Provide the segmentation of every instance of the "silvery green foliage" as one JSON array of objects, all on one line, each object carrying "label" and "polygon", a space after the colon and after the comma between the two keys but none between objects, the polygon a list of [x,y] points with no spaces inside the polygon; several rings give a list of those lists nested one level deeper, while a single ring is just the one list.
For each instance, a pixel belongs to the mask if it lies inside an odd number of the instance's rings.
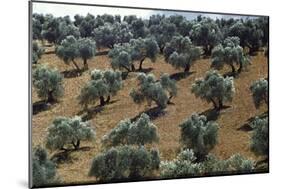
[{"label": "silvery green foliage", "polygon": [[51,14],[47,14],[44,18],[44,22],[42,26],[42,31],[41,33],[42,37],[50,43],[52,43],[57,44],[57,40],[59,36],[59,24],[60,22],[58,18],[56,18]]},{"label": "silvery green foliage", "polygon": [[207,118],[203,115],[194,114],[189,118],[187,119],[182,123],[178,126],[181,128],[181,143],[182,143],[184,147],[188,148],[193,149],[194,152],[197,158],[200,159],[204,158],[213,147],[217,144],[218,124],[215,122],[211,121],[207,121]]},{"label": "silvery green foliage", "polygon": [[32,181],[33,187],[39,187],[46,186],[52,184],[58,183],[58,179],[56,175],[56,167],[54,163],[48,159],[46,150],[39,146],[33,149],[32,160]]},{"label": "silvery green foliage", "polygon": [[225,160],[221,160],[212,154],[207,155],[204,161],[198,161],[194,154],[193,150],[187,149],[181,152],[177,157],[177,158],[171,161],[162,161],[160,165],[160,173],[161,177],[166,178],[174,178],[190,176],[201,176],[222,174],[231,173],[249,173],[255,170],[255,162],[251,160],[247,159],[239,154],[233,154],[230,158]]},{"label": "silvery green foliage", "polygon": [[191,38],[194,43],[199,46],[203,46],[205,56],[206,55],[211,55],[211,52],[214,46],[218,44],[221,40],[221,36],[222,37],[220,29],[216,23],[216,22],[209,18],[203,18],[202,20],[194,24],[193,25],[193,26],[190,33]]},{"label": "silvery green foliage", "polygon": [[77,40],[78,46],[79,56],[83,59],[84,63],[84,68],[87,69],[88,69],[87,60],[95,56],[96,52],[96,46],[95,41],[94,41],[89,38],[81,38]]},{"label": "silvery green foliage", "polygon": [[148,74],[140,73],[137,78],[139,82],[138,88],[131,91],[130,95],[133,99],[134,102],[138,104],[142,103],[146,100],[150,106],[153,100],[160,108],[164,108],[166,107],[169,100],[168,94],[169,92],[171,96],[176,94],[176,88],[175,83],[174,81],[167,78],[167,76],[162,76],[161,80],[159,81],[158,82],[153,74]]},{"label": "silvery green foliage", "polygon": [[251,124],[252,129],[253,127],[253,134],[252,132],[251,142],[250,146],[252,151],[258,155],[268,155],[269,151],[269,128],[268,117],[262,119],[260,118],[256,118]]},{"label": "silvery green foliage", "polygon": [[222,44],[217,45],[213,50],[212,53],[212,60],[211,67],[213,67],[217,69],[221,69],[226,65],[230,66],[232,69],[232,74],[236,73],[236,70],[234,64],[239,65],[238,73],[242,71],[243,67],[248,65],[250,62],[249,57],[244,54],[243,49],[239,44],[240,44],[240,39],[237,37],[227,37]]},{"label": "silvery green foliage", "polygon": [[88,104],[92,104],[96,102],[97,99],[100,99],[100,103],[102,106],[106,104],[105,103],[104,97],[108,97],[107,102],[109,102],[111,94],[112,95],[116,95],[117,92],[121,89],[122,85],[122,83],[121,72],[117,71],[109,70],[102,71],[96,69],[91,72],[91,79],[81,90],[81,92],[78,98],[79,99],[79,103],[84,106],[85,109],[87,109]]},{"label": "silvery green foliage", "polygon": [[[161,53],[162,53],[164,48],[165,48],[166,43],[169,42],[176,33],[176,28],[175,24],[171,23],[168,19],[164,18],[158,21],[159,22],[154,23],[153,20],[150,20],[152,23],[153,24],[149,27],[150,35],[154,37],[157,42],[158,45]],[[156,15],[152,15],[151,19],[155,16]]]},{"label": "silvery green foliage", "polygon": [[93,159],[91,167],[89,173],[90,176],[95,176],[97,180],[102,181],[114,181],[121,180],[134,179],[147,178],[153,175],[154,171],[155,171],[159,168],[160,160],[159,154],[158,150],[153,149],[148,151],[145,147],[139,147],[129,146],[125,145],[110,149],[104,152],[99,154]]},{"label": "silvery green foliage", "polygon": [[177,69],[182,68],[184,68],[184,71],[188,72],[191,66],[194,62],[196,60],[200,58],[201,51],[199,47],[195,47],[192,43],[189,37],[185,37],[178,35],[179,36],[174,36],[171,41],[167,44],[164,50],[164,55],[167,62]]},{"label": "silvery green foliage", "polygon": [[80,69],[76,63],[75,60],[75,58],[79,57],[80,54],[79,51],[77,40],[74,36],[67,36],[64,40],[63,39],[61,43],[58,47],[57,45],[56,52],[57,56],[63,60],[66,64],[69,64],[71,60],[78,72]]},{"label": "silvery green foliage", "polygon": [[264,103],[268,105],[268,81],[266,79],[262,78],[258,80],[253,82],[250,88],[256,109],[260,107],[262,103]]},{"label": "silvery green foliage", "polygon": [[214,70],[211,70],[207,72],[205,77],[200,79],[196,79],[196,80],[194,84],[192,84],[192,93],[194,93],[196,97],[200,97],[201,99],[206,100],[209,104],[209,102],[213,102],[214,108],[219,110],[223,107],[223,103],[227,102],[231,102],[235,92],[233,77],[227,77],[225,78],[218,73],[218,72]]},{"label": "silvery green foliage", "polygon": [[48,68],[47,66],[41,65],[34,70],[33,75],[33,85],[36,90],[38,97],[46,101],[47,102],[52,102],[56,100],[62,96],[64,91],[63,86],[63,76],[57,70]]},{"label": "silvery green foliage", "polygon": [[46,146],[48,149],[55,150],[64,150],[68,149],[71,144],[75,149],[79,149],[81,140],[82,141],[92,141],[96,138],[95,137],[96,134],[94,129],[91,125],[90,122],[83,122],[79,116],[76,116],[72,118],[65,117],[61,117],[55,118],[53,122],[48,128],[47,133],[48,131],[46,142]]},{"label": "silvery green foliage", "polygon": [[114,45],[114,48],[109,51],[108,56],[112,59],[111,62],[110,62],[113,69],[117,69],[124,70],[124,69],[129,72],[134,70],[132,70],[133,63],[131,55],[131,48],[129,44],[127,43],[122,44],[124,45],[117,45],[119,44]]},{"label": "silvery green foliage", "polygon": [[80,33],[79,28],[78,28],[71,23],[72,24],[68,24],[65,22],[60,22],[59,26],[58,27],[59,31],[59,35],[57,41],[58,44],[68,36],[70,36],[70,35],[75,37],[76,39],[80,37]]},{"label": "silvery green foliage", "polygon": [[240,154],[236,154],[232,155],[229,159],[223,160],[218,159],[218,158],[211,154],[209,154],[204,162],[202,162],[202,172],[203,172],[209,175],[214,174],[236,173],[249,173],[255,170],[255,162],[249,159],[247,159],[241,155]]},{"label": "silvery green foliage", "polygon": [[33,42],[32,45],[32,64],[37,64],[38,61],[41,57],[44,52],[44,49],[39,46],[37,42]]},{"label": "silvery green foliage", "polygon": [[130,40],[133,36],[134,35],[130,32],[128,24],[125,22],[120,23],[118,22],[112,23],[108,23],[108,22],[103,25],[98,27],[99,28],[94,29],[94,34],[97,45],[98,48],[105,47],[112,49],[114,46],[114,44],[121,44],[129,42]]},{"label": "silvery green foliage", "polygon": [[138,19],[133,20],[131,24],[132,31],[133,35],[133,38],[145,38],[148,32],[146,26],[145,27],[145,22],[140,18],[136,18]]},{"label": "silvery green foliage", "polygon": [[177,90],[176,81],[170,78],[170,76],[166,73],[164,74],[162,74],[160,78],[160,83],[162,86],[164,90],[168,91],[169,95],[169,100],[170,102],[171,98],[177,95]]},{"label": "silvery green foliage", "polygon": [[44,21],[45,23],[45,18],[43,14],[33,13],[32,16],[32,39],[37,40],[37,39],[41,40],[43,39],[42,36],[41,32],[42,32]]},{"label": "silvery green foliage", "polygon": [[228,35],[231,36],[236,36],[240,38],[241,42],[241,45],[244,49],[244,47],[248,47],[249,49],[249,54],[253,54],[255,52],[261,47],[263,38],[264,38],[264,31],[263,33],[264,28],[261,27],[258,19],[248,19],[244,21],[241,21],[243,20],[235,22],[229,29],[229,31]]},{"label": "silvery green foliage", "polygon": [[176,178],[190,176],[199,175],[201,171],[201,164],[195,162],[196,158],[194,155],[194,154],[193,150],[187,149],[183,151],[177,156],[177,158],[171,161],[162,161],[160,164],[160,174],[162,178]]},{"label": "silvery green foliage", "polygon": [[120,121],[118,125],[114,128],[107,134],[103,137],[103,144],[108,147],[128,144],[129,145],[141,145],[150,144],[154,142],[157,142],[159,138],[157,132],[157,127],[151,122],[149,117],[147,114],[143,113],[135,122],[131,122],[130,120],[124,120]]},{"label": "silvery green foliage", "polygon": [[130,40],[130,47],[131,45],[130,54],[133,61],[140,61],[139,67],[140,71],[142,68],[142,64],[145,59],[145,58],[149,58],[152,62],[155,62],[157,57],[157,55],[159,52],[159,48],[157,42],[152,38],[137,38],[139,39],[134,39]]}]

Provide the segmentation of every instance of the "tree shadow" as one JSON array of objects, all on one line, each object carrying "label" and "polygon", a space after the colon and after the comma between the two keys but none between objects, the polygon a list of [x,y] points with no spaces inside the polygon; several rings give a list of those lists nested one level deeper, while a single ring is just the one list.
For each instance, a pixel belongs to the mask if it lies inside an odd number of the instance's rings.
[{"label": "tree shadow", "polygon": [[136,72],[149,73],[154,69],[150,67],[151,68],[142,68],[141,70],[139,69],[134,72]]},{"label": "tree shadow", "polygon": [[35,115],[39,113],[50,109],[51,108],[51,104],[50,103],[46,103],[46,101],[44,100],[40,100],[42,101],[38,101],[34,103],[33,102],[32,109],[32,114]]},{"label": "tree shadow", "polygon": [[139,113],[139,114],[132,118],[131,119],[132,122],[135,122],[138,118],[139,120],[140,116],[144,113],[147,114],[150,118],[151,120],[155,120],[157,118],[165,115],[166,113],[166,111],[165,111],[161,108],[157,106],[155,107],[154,107]]},{"label": "tree shadow", "polygon": [[94,116],[101,112],[104,108],[104,106],[101,106],[99,105],[93,108],[87,110],[89,111],[86,112],[82,110],[83,111],[78,112],[78,116],[79,115],[83,114],[82,115],[81,117],[82,121],[87,121],[93,118],[93,116]]},{"label": "tree shadow", "polygon": [[213,109],[209,109],[204,111],[199,114],[199,115],[203,115],[206,116],[207,120],[210,121],[214,121],[218,119],[220,114],[220,111],[217,110],[212,108]]},{"label": "tree shadow", "polygon": [[179,81],[186,78],[195,73],[197,72],[193,71],[191,72],[183,72],[175,73],[170,75],[170,78],[175,80],[178,81]]},{"label": "tree shadow", "polygon": [[79,147],[81,148],[74,150],[76,149],[69,149],[62,151],[59,152],[54,154],[50,159],[57,164],[68,163],[73,163],[74,159],[75,160],[71,155],[73,152],[77,152],[82,151],[80,152],[89,151],[91,150],[91,147],[86,146],[84,147]]},{"label": "tree shadow", "polygon": [[262,119],[268,116],[268,111],[267,111],[265,112],[264,112],[261,114],[257,116],[249,117],[251,118],[247,119],[246,123],[244,123],[241,127],[237,128],[237,130],[242,131],[248,132],[253,130],[253,127],[252,129],[251,124],[256,118],[257,117]]},{"label": "tree shadow", "polygon": [[74,69],[70,70],[66,70],[61,72],[61,73],[64,77],[65,78],[73,78],[81,76],[82,74],[85,70],[78,71]]}]

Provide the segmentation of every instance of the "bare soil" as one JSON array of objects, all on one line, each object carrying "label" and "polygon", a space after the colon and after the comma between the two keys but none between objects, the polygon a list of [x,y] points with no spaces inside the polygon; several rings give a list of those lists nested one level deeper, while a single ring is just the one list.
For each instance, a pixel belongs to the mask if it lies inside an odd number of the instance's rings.
[{"label": "bare soil", "polygon": [[[259,160],[260,158],[256,156],[250,151],[249,146],[251,131],[248,131],[248,120],[267,111],[267,107],[264,106],[257,110],[254,105],[249,87],[253,81],[263,77],[268,78],[268,69],[267,60],[261,52],[256,56],[252,57],[252,64],[235,79],[235,88],[236,92],[232,103],[225,104],[229,107],[221,111],[219,117],[212,117],[219,123],[219,142],[211,152],[222,159],[228,158],[235,153],[239,153],[253,160]],[[130,73],[124,82],[122,90],[110,100],[113,101],[98,112],[94,112],[90,120],[92,124],[96,129],[97,137],[95,143],[85,142],[81,142],[81,150],[70,153],[68,160],[58,164],[58,172],[61,179],[66,183],[94,182],[96,178],[87,176],[93,158],[101,151],[101,138],[120,121],[126,118],[133,118],[138,115],[153,108],[154,104],[150,108],[147,104],[139,105],[135,104],[129,95],[131,89],[137,86],[136,73]],[[153,119],[153,123],[157,126],[160,138],[159,143],[154,145],[159,148],[162,160],[170,160],[175,158],[180,149],[180,130],[178,125],[195,112],[199,113],[210,114],[213,107],[204,101],[195,97],[191,92],[191,86],[195,79],[203,77],[206,71],[210,69],[210,59],[200,59],[191,68],[191,75],[177,80],[178,91],[178,95],[172,99],[173,104],[169,105],[165,110],[165,115]],[[52,67],[56,68],[63,73],[70,73],[65,78],[63,82],[65,91],[63,96],[58,103],[51,105],[49,109],[40,111],[32,117],[32,145],[44,144],[48,127],[57,116],[72,116],[82,114],[82,108],[78,103],[77,97],[85,83],[89,81],[90,77],[89,71],[83,73],[83,75],[78,77],[71,77],[71,72],[74,68],[71,64],[67,65],[54,54],[43,54],[39,62],[41,64],[47,64]],[[162,73],[174,74],[179,77],[182,70],[177,70],[165,62],[163,57],[160,54],[155,64],[146,59],[143,64],[143,69],[154,74],[159,78]],[[103,54],[88,61],[90,70],[110,68],[109,58]],[[34,89],[32,91],[32,98],[33,104],[40,101]],[[226,66],[221,72],[223,75],[231,70]],[[77,60],[81,69],[83,65],[81,60]],[[51,156],[59,152],[50,152]]]}]

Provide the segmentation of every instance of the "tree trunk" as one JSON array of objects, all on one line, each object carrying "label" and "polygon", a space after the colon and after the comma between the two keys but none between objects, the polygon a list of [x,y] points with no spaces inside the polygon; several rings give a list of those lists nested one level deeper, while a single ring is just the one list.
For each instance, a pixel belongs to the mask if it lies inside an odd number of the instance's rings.
[{"label": "tree trunk", "polygon": [[127,70],[127,72],[131,72],[131,70],[130,69],[123,65],[120,66]]},{"label": "tree trunk", "polygon": [[235,74],[236,72],[235,68],[233,64],[230,64],[232,70],[232,74]]},{"label": "tree trunk", "polygon": [[190,69],[190,64],[186,64],[184,71],[184,72],[188,73]]},{"label": "tree trunk", "polygon": [[110,95],[109,94],[106,100],[106,103],[109,103],[110,99]]},{"label": "tree trunk", "polygon": [[241,72],[243,68],[243,65],[241,61],[239,64],[239,67],[237,71],[238,73],[242,73]]},{"label": "tree trunk", "polygon": [[224,107],[223,106],[222,100],[219,100],[219,105],[218,110],[220,110]]},{"label": "tree trunk", "polygon": [[79,73],[81,71],[79,67],[75,61],[73,59],[72,61],[73,63],[76,68],[76,69]]},{"label": "tree trunk", "polygon": [[165,46],[164,45],[159,48],[160,50],[160,54],[164,54],[163,53]]},{"label": "tree trunk", "polygon": [[173,95],[170,95],[169,99],[168,97],[168,102],[166,103],[171,104],[171,100],[173,97]]},{"label": "tree trunk", "polygon": [[134,64],[132,64],[131,67],[131,71],[133,71],[134,73],[135,69]]},{"label": "tree trunk", "polygon": [[104,106],[105,104],[105,100],[103,96],[100,96],[100,106]]},{"label": "tree trunk", "polygon": [[142,66],[143,62],[145,59],[146,58],[142,58],[140,61],[139,68],[139,70],[142,70]]},{"label": "tree trunk", "polygon": [[83,58],[84,70],[88,70],[88,68],[87,59],[85,58],[84,60]]},{"label": "tree trunk", "polygon": [[213,102],[214,109],[218,109],[218,107],[214,99],[211,99],[212,104]]},{"label": "tree trunk", "polygon": [[53,91],[49,91],[48,94],[47,102],[51,103],[55,101],[54,97],[53,96]]},{"label": "tree trunk", "polygon": [[75,150],[78,150],[80,146],[80,140],[77,140],[76,144],[73,140],[72,145],[74,146]]}]

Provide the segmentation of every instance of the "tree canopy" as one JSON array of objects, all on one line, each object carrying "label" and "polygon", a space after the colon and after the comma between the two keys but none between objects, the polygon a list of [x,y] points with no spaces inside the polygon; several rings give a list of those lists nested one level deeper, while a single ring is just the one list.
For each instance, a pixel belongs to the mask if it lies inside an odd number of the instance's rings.
[{"label": "tree canopy", "polygon": [[214,70],[209,70],[206,74],[204,78],[198,79],[195,80],[194,84],[192,84],[192,90],[191,88],[192,93],[194,93],[196,97],[200,97],[202,99],[206,100],[208,103],[211,102],[213,103],[214,109],[219,110],[223,107],[223,103],[227,102],[231,102],[235,92],[233,77],[227,77],[225,78],[218,73],[218,72]]},{"label": "tree canopy", "polygon": [[79,116],[76,116],[72,118],[65,117],[61,117],[55,118],[51,125],[49,126],[47,131],[48,131],[46,142],[46,146],[48,149],[55,150],[68,150],[69,146],[73,146],[75,150],[79,149],[81,140],[82,141],[94,141],[96,134],[94,129],[91,125],[90,122],[83,122]]}]

